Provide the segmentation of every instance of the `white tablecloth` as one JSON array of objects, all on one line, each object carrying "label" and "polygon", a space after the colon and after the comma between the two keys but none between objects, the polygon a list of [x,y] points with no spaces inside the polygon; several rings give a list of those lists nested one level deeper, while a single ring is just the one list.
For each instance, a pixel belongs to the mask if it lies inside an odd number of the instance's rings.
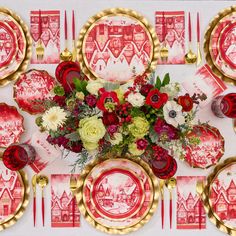
[{"label": "white tablecloth", "polygon": [[[77,33],[89,17],[104,9],[112,7],[120,7],[131,8],[141,13],[154,25],[154,17],[155,11],[170,10],[178,10],[191,11],[194,15],[199,10],[201,17],[201,29],[202,37],[201,42],[203,42],[203,36],[208,24],[217,13],[224,8],[233,5],[236,1],[183,1],[127,0],[54,0],[40,0],[36,1],[24,0],[0,0],[0,5],[6,7],[10,8],[19,14],[28,25],[30,21],[30,10],[62,10],[61,15],[61,25],[63,25],[63,10],[67,9],[69,13],[73,8],[76,12],[76,23]],[[35,229],[33,226],[32,205],[32,198],[23,216],[17,224],[1,233],[2,236],[43,236],[73,236],[77,235],[96,236],[105,234],[98,231],[91,226],[81,217],[81,228],[51,228],[50,223],[50,184],[46,189],[45,193],[46,201],[46,227],[41,227],[41,215],[40,202],[38,202],[38,225]],[[165,221],[166,225],[164,230],[161,229],[160,207],[147,225],[136,232],[129,234],[136,236],[171,235],[180,236],[186,236],[190,234],[193,236],[199,235],[206,236],[211,234],[215,236],[224,235],[207,219],[207,230],[176,230],[176,213],[174,209],[173,218],[173,229],[169,230],[168,205],[168,191],[166,191],[166,208]],[[217,127],[225,138],[225,154],[222,160],[235,155],[236,151],[235,145],[236,141],[236,136],[232,128],[232,121],[229,119],[220,119],[213,116],[209,105],[199,112],[199,116],[202,121],[210,121],[210,124]],[[189,80],[196,71],[196,65],[175,65],[171,66],[158,66],[157,73],[161,76],[168,72],[170,73],[172,80],[181,82],[185,80]],[[68,162],[64,160],[58,160],[45,169],[44,173],[49,175],[53,173],[69,173],[71,167],[67,167]],[[184,163],[179,162],[178,170],[176,175],[208,175],[212,169],[204,170],[193,169],[189,167]],[[12,97],[13,91],[11,83],[7,86],[0,89],[0,102],[5,102],[11,105],[17,106]],[[26,132],[23,137],[22,141],[27,140],[32,132],[37,130],[33,117],[24,112],[20,112],[25,116],[25,123]],[[30,65],[29,68],[45,69],[54,76],[55,65]],[[30,178],[33,174],[30,168],[25,168]],[[61,48],[63,48],[63,31],[61,31]],[[229,91],[236,91],[236,88],[229,88]],[[196,24],[194,16],[192,24]],[[196,38],[194,34],[194,43]],[[194,28],[193,33],[196,33]]]}]

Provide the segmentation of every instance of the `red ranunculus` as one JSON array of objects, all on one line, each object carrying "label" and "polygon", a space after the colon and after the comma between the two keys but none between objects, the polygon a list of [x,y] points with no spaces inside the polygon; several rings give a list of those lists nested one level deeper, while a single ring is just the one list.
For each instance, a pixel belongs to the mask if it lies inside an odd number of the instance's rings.
[{"label": "red ranunculus", "polygon": [[88,106],[93,107],[95,107],[96,103],[97,103],[96,96],[95,96],[91,94],[87,95],[85,98],[85,102],[86,102]]},{"label": "red ranunculus", "polygon": [[65,99],[67,98],[64,96],[60,96],[56,95],[53,97],[53,101],[56,102],[60,107],[61,105],[61,107],[66,105]]},{"label": "red ranunculus", "polygon": [[145,150],[146,149],[148,145],[148,141],[145,139],[138,139],[136,142],[137,148],[140,150]]},{"label": "red ranunculus", "polygon": [[119,119],[115,112],[107,112],[107,111],[103,113],[103,115],[102,120],[105,126],[114,125],[118,125],[119,123]]},{"label": "red ranunculus", "polygon": [[150,91],[147,96],[146,100],[146,104],[152,106],[154,108],[158,109],[167,102],[168,99],[168,95],[165,93],[161,93],[158,89],[154,89]]},{"label": "red ranunculus", "polygon": [[106,106],[107,103],[116,104],[114,105],[119,105],[119,100],[117,96],[116,92],[113,91],[109,92],[105,90],[101,90],[101,95],[97,102],[97,106],[100,110],[104,111],[108,111],[107,107]]},{"label": "red ranunculus", "polygon": [[183,96],[179,96],[177,101],[179,105],[180,103],[181,107],[182,105],[183,111],[188,112],[192,110],[193,106],[193,99],[188,95],[190,94],[187,94]]}]

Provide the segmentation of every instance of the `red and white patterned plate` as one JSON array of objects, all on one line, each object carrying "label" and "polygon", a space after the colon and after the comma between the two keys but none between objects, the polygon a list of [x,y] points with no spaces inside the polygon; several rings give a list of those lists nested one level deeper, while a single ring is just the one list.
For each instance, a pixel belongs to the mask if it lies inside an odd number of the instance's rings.
[{"label": "red and white patterned plate", "polygon": [[16,36],[14,32],[10,26],[7,23],[0,21],[0,70],[4,70],[6,67],[10,65],[16,54],[18,50],[18,45]]},{"label": "red and white patterned plate", "polygon": [[209,193],[210,202],[211,208],[214,213],[220,221],[224,223],[224,225],[231,228],[232,229],[236,230],[236,162],[234,161],[221,170],[218,173],[214,180],[212,181],[211,186]]},{"label": "red and white patterned plate", "polygon": [[24,117],[19,114],[17,110],[14,106],[10,106],[4,103],[0,103],[0,147],[7,147],[12,144],[14,143],[18,143],[21,135],[24,131],[23,123]]},{"label": "red and white patterned plate", "polygon": [[1,70],[0,73],[0,78],[3,79],[15,72],[19,67],[23,61],[25,57],[27,44],[25,35],[22,28],[13,17],[5,13],[0,11],[0,22],[3,22],[8,24],[15,33],[17,38],[17,51],[14,59],[11,64],[9,64],[5,70]]},{"label": "red and white patterned plate", "polygon": [[52,90],[56,83],[54,78],[49,75],[47,71],[41,70],[37,70],[33,69],[21,75],[20,77],[17,81],[14,86],[14,96],[15,100],[18,104],[19,107],[23,110],[31,114],[39,114],[45,111],[45,107],[42,103],[44,100],[49,98],[53,95],[49,92]]},{"label": "red and white patterned plate", "polygon": [[199,139],[200,143],[198,144],[193,144],[189,146],[186,147],[186,150],[185,159],[189,164],[190,166],[200,168],[207,168],[211,166],[216,164],[223,155],[224,153],[224,139],[217,128],[207,125],[195,125],[192,132],[188,134],[188,139]]},{"label": "red and white patterned plate", "polygon": [[[214,64],[224,75],[236,80],[236,71],[235,67],[232,67],[232,60],[228,57],[225,55],[230,53],[231,56],[235,51],[236,54],[236,37],[234,37],[234,31],[227,31],[228,27],[234,22],[236,21],[236,13],[233,13],[222,18],[214,28],[211,34],[210,41],[210,53],[212,60]],[[228,41],[230,37],[230,43]],[[231,61],[230,63],[228,62]],[[230,48],[229,45],[230,44]]]},{"label": "red and white patterned plate", "polygon": [[153,202],[154,191],[151,178],[141,166],[127,159],[118,158],[116,159],[107,160],[94,167],[88,175],[84,183],[83,194],[83,200],[90,215],[95,221],[104,226],[111,228],[121,229],[132,226],[136,224],[145,217],[150,209]]}]

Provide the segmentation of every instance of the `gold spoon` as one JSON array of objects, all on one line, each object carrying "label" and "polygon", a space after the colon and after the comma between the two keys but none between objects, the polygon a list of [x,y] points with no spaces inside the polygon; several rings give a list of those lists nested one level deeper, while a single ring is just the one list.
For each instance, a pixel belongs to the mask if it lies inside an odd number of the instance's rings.
[{"label": "gold spoon", "polygon": [[36,188],[37,178],[37,174],[35,174],[32,178],[31,182],[33,190],[33,214],[34,226],[35,228],[36,222]]},{"label": "gold spoon", "polygon": [[64,31],[65,35],[65,47],[64,51],[60,53],[60,59],[63,61],[71,61],[73,56],[71,52],[68,49],[68,43],[67,38],[68,40],[67,27],[67,15],[65,10],[64,17],[64,29],[65,33]]},{"label": "gold spoon", "polygon": [[43,175],[38,175],[36,181],[38,185],[42,188],[42,217],[43,227],[44,225],[44,219],[45,211],[44,196],[44,191],[43,191],[45,186],[47,186],[49,181],[47,176]]},{"label": "gold spoon", "polygon": [[201,226],[202,221],[202,217],[201,208],[202,208],[201,203],[202,196],[204,189],[204,185],[203,181],[199,180],[198,182],[197,180],[196,190],[199,196],[199,207],[198,205],[199,209],[199,229],[203,228]]},{"label": "gold spoon", "polygon": [[236,134],[236,119],[233,119],[233,127]]},{"label": "gold spoon", "polygon": [[193,64],[197,61],[197,57],[195,53],[192,52],[191,47],[192,36],[191,23],[191,16],[189,11],[188,19],[188,23],[189,39],[189,50],[187,54],[185,56],[185,62],[188,64]]},{"label": "gold spoon", "polygon": [[173,177],[171,178],[167,180],[166,180],[165,184],[169,191],[170,195],[170,204],[169,208],[170,224],[170,230],[172,227],[172,191],[176,186],[177,183],[176,178]]},{"label": "gold spoon", "polygon": [[164,187],[165,181],[161,179],[159,182],[161,197],[161,215],[162,225],[162,229],[164,229]]}]

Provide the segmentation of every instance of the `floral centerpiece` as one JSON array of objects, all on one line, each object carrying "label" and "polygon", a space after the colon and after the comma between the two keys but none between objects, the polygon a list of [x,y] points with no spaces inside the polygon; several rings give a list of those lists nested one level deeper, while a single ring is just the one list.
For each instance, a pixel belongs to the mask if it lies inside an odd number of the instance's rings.
[{"label": "floral centerpiece", "polygon": [[90,156],[112,153],[123,155],[139,156],[151,163],[152,159],[159,158],[166,155],[179,158],[183,157],[185,151],[184,147],[190,142],[197,142],[197,140],[192,140],[186,139],[186,134],[192,130],[196,113],[197,103],[204,98],[195,94],[191,96],[187,94],[180,95],[180,83],[170,83],[169,74],[166,74],[162,81],[158,76],[155,80],[153,74],[149,78],[145,76],[138,76],[131,82],[121,85],[105,82],[100,80],[92,81],[85,80],[83,76],[80,78],[74,78],[73,82],[70,86],[61,84],[54,87],[54,98],[45,102],[47,109],[45,113],[36,119],[36,123],[40,126],[42,130],[48,132],[48,140],[51,144],[58,145],[68,150],[79,154],[78,159],[74,166],[84,164]]}]

